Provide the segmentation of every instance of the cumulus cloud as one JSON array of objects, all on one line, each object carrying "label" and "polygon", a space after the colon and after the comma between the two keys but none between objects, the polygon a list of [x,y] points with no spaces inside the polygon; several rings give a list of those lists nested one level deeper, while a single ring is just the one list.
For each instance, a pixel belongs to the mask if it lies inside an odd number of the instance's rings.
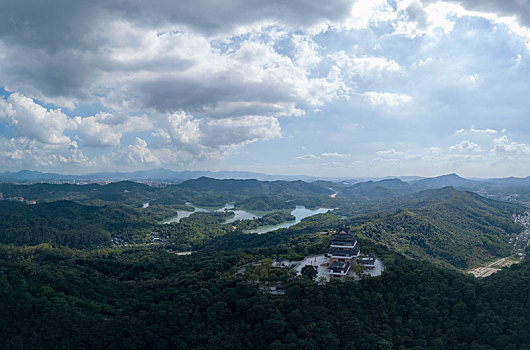
[{"label": "cumulus cloud", "polygon": [[13,93],[6,99],[0,99],[0,120],[4,120],[15,129],[14,136],[32,139],[44,144],[60,145],[72,143],[72,138],[66,134],[73,134],[83,142],[83,146],[94,147],[119,146],[122,133],[138,130],[143,130],[152,126],[151,122],[145,117],[126,116],[118,117],[108,113],[99,113],[94,116],[83,117],[77,116],[72,118],[68,116],[59,109],[46,108],[32,99],[17,93]]},{"label": "cumulus cloud", "polygon": [[47,144],[53,144],[66,143],[70,142],[70,138],[64,135],[65,130],[72,127],[71,120],[59,109],[47,109],[33,102],[33,100],[17,93],[11,94],[7,99],[0,99],[0,118],[4,119],[11,125],[15,127],[16,135],[20,137],[26,137],[38,140],[39,142]]},{"label": "cumulus cloud", "polygon": [[280,126],[278,120],[272,117],[240,117],[236,118],[226,118],[218,120],[211,120],[205,123],[203,130],[203,143],[208,146],[238,146],[254,142],[258,140],[269,140],[281,136]]},{"label": "cumulus cloud", "polygon": [[154,134],[166,144],[199,157],[213,156],[217,157],[230,151],[259,140],[268,140],[281,136],[281,129],[278,120],[273,117],[266,117],[252,116],[210,119],[206,118],[196,118],[183,112],[158,116],[158,129]]},{"label": "cumulus cloud", "polygon": [[514,142],[510,142],[507,136],[505,135],[493,140],[494,146],[490,151],[499,154],[510,154],[525,155],[530,153],[530,147],[526,144]]},{"label": "cumulus cloud", "polygon": [[84,167],[93,166],[96,162],[84,155],[83,151],[79,149],[76,141],[72,141],[64,145],[54,144],[44,144],[34,139],[30,139],[23,137],[9,138],[0,137],[0,161],[15,167],[33,167],[37,166],[44,167],[54,167],[62,165],[79,165]]},{"label": "cumulus cloud", "polygon": [[129,164],[137,166],[142,165],[155,166],[160,164],[159,160],[149,148],[146,141],[138,137],[135,138],[135,143],[127,147],[125,152],[129,162]]},{"label": "cumulus cloud", "polygon": [[176,113],[162,115],[158,120],[158,125],[162,127],[154,134],[167,140],[175,145],[180,146],[187,144],[197,143],[200,138],[200,120],[192,118],[194,117],[183,112]]},{"label": "cumulus cloud", "polygon": [[465,140],[456,145],[450,146],[450,150],[452,150],[460,152],[475,152],[480,151],[480,149],[479,145],[475,143],[470,141]]},{"label": "cumulus cloud", "polygon": [[87,146],[94,146],[98,147],[103,146],[119,146],[122,135],[122,131],[113,125],[111,125],[99,122],[102,118],[102,114],[97,115],[84,118],[76,117],[73,120],[76,130],[82,130],[84,137],[84,144]]}]

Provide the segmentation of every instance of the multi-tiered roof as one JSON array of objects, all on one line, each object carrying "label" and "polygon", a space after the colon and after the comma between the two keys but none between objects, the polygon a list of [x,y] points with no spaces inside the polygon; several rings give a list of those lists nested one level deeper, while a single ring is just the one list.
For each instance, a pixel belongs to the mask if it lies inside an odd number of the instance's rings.
[{"label": "multi-tiered roof", "polygon": [[336,234],[332,236],[331,244],[328,252],[329,262],[329,272],[331,277],[341,277],[347,275],[351,267],[355,265],[360,252],[359,248],[357,245],[357,239],[355,235],[346,228],[338,229]]},{"label": "multi-tiered roof", "polygon": [[360,252],[360,251],[357,245],[357,238],[353,233],[342,230],[333,236],[328,254],[329,257],[340,259],[348,259],[357,258]]}]

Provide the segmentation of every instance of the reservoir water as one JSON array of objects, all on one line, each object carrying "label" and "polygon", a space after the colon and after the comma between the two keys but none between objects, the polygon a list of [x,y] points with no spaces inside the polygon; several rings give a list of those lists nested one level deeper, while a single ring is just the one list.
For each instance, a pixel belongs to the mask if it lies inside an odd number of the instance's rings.
[{"label": "reservoir water", "polygon": [[[259,218],[263,215],[261,215],[243,210],[234,210],[234,204],[227,204],[223,207],[218,209],[195,207],[190,203],[186,203],[192,210],[187,211],[185,210],[177,210],[177,215],[166,220],[162,223],[165,224],[178,223],[181,219],[186,218],[197,212],[219,212],[230,211],[234,213],[234,216],[228,219],[224,222],[225,224],[240,220],[250,220]],[[287,221],[276,225],[262,226],[246,231],[248,233],[264,234],[275,230],[292,226],[301,222],[303,218],[327,212],[333,209],[325,208],[318,208],[314,210],[308,209],[303,206],[297,206],[291,213],[296,219],[292,221]]]},{"label": "reservoir water", "polygon": [[270,232],[278,229],[285,228],[292,226],[301,222],[304,218],[315,215],[328,212],[333,209],[325,208],[319,208],[314,210],[308,209],[303,206],[297,206],[291,213],[295,218],[295,220],[291,221],[284,222],[280,224],[267,226],[261,226],[254,229],[248,231],[248,233],[255,233],[262,234]]},{"label": "reservoir water", "polygon": [[184,210],[177,210],[177,215],[168,219],[163,222],[163,224],[170,224],[175,222],[179,223],[181,219],[186,218],[190,216],[194,213],[201,212],[219,212],[230,211],[234,213],[233,217],[226,220],[224,223],[231,223],[237,220],[250,220],[262,217],[260,215],[242,210],[234,210],[234,204],[226,204],[224,207],[216,209],[208,208],[195,207],[189,203],[185,203],[190,207],[190,211]]}]

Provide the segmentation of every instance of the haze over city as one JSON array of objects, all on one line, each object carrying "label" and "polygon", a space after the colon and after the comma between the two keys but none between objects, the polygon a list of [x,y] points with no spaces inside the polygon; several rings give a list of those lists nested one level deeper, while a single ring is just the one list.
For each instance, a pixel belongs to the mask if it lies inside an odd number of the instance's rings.
[{"label": "haze over city", "polygon": [[102,171],[131,171],[163,167],[172,170],[242,170],[274,174],[346,177],[401,175],[432,176],[454,172],[467,177],[530,176],[529,111],[530,4],[519,1],[443,1],[391,0],[269,1],[195,1],[191,3],[94,1],[2,1],[0,5],[0,168],[4,171],[34,170],[63,173],[86,173]]}]

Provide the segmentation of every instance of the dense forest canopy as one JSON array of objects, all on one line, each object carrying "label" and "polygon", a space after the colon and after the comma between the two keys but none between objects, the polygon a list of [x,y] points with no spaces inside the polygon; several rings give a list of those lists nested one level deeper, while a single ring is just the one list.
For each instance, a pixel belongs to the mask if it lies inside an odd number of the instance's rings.
[{"label": "dense forest canopy", "polygon": [[526,300],[530,293],[530,263],[524,262],[484,280],[479,280],[423,262],[410,260],[387,251],[388,270],[382,277],[353,282],[318,285],[303,276],[296,278],[274,277],[284,280],[286,292],[284,296],[264,296],[253,284],[235,273],[237,267],[276,253],[276,248],[265,249],[259,248],[200,254],[182,257],[159,250],[133,249],[86,252],[42,245],[34,248],[0,247],[1,272],[0,277],[0,346],[5,349],[22,348],[194,348],[319,349],[388,349],[392,348],[475,349],[511,348],[524,349],[528,342],[530,304]]}]

